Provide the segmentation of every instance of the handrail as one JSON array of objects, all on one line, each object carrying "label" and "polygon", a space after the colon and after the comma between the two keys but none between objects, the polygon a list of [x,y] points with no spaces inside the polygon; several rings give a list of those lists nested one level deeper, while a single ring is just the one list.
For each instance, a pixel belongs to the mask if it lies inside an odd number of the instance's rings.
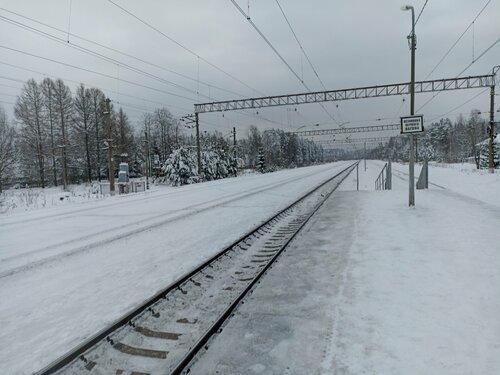
[{"label": "handrail", "polygon": [[[385,164],[382,170],[378,176],[375,182],[375,189],[378,190],[385,190],[386,188],[387,169],[388,163],[385,163]],[[386,172],[385,174],[383,173]]]}]

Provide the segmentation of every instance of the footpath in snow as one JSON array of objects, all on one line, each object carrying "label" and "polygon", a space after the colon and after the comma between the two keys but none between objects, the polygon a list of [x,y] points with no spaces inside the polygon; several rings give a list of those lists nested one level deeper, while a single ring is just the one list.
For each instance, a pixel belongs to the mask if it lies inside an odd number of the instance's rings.
[{"label": "footpath in snow", "polygon": [[[373,191],[375,179],[383,166],[383,162],[368,162],[367,172],[360,163],[360,192],[356,191],[356,181],[350,178],[323,206],[250,296],[192,369],[193,374],[395,374],[495,374],[500,368],[500,321],[497,314],[500,309],[500,206],[474,197],[477,191],[486,191],[491,196],[500,196],[500,179],[467,172],[461,185],[460,172],[431,167],[430,181],[438,180],[441,187],[432,184],[429,190],[416,192],[416,207],[408,208],[407,166],[396,165],[392,191]],[[489,188],[480,185],[486,180]]]}]

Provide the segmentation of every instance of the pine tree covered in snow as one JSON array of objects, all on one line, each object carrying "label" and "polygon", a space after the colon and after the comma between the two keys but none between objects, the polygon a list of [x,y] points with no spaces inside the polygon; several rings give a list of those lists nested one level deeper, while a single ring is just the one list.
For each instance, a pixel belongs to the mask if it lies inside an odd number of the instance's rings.
[{"label": "pine tree covered in snow", "polygon": [[[481,169],[485,169],[489,168],[489,139],[484,140],[486,141],[481,142],[478,146],[480,158],[479,164]],[[500,168],[500,144],[498,140],[499,139],[495,139],[493,145],[493,154],[494,168],[496,169]]]},{"label": "pine tree covered in snow", "polygon": [[260,147],[258,151],[258,157],[257,166],[257,170],[261,173],[265,173],[266,170],[265,161],[264,151],[262,147]]},{"label": "pine tree covered in snow", "polygon": [[199,177],[197,171],[197,164],[195,156],[187,149],[181,147],[170,154],[163,167],[163,171],[165,175],[165,182],[167,182],[174,186],[178,186],[182,185],[195,183],[199,181]]}]

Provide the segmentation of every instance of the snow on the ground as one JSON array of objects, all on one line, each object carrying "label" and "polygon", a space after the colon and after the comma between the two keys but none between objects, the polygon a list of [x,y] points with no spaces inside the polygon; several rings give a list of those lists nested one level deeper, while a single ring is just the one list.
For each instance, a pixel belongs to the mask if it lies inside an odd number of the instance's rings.
[{"label": "snow on the ground", "polygon": [[[457,193],[500,207],[500,170],[496,169],[494,174],[489,173],[487,169],[476,169],[475,164],[465,163],[448,164],[444,163],[429,163],[429,180],[432,184],[428,187],[431,189],[442,187]],[[408,174],[408,165],[393,163],[393,170],[395,174],[395,178],[402,174]],[[415,168],[415,177],[417,178],[421,168],[421,164],[417,164]],[[407,180],[408,176],[404,175],[402,177]]]},{"label": "snow on the ground", "polygon": [[[500,369],[500,321],[497,314],[500,309],[500,258],[499,246],[500,208],[474,199],[472,190],[465,195],[441,188],[417,191],[416,207],[408,208],[408,180],[402,177],[393,179],[393,191],[356,191],[355,175],[345,182],[342,189],[334,194],[313,218],[302,233],[254,291],[192,369],[193,374],[217,373],[221,374],[382,374],[387,375],[454,374],[494,374]],[[360,168],[360,186],[371,186],[383,166],[383,162],[369,162],[367,172]],[[497,182],[487,193],[494,194],[500,187]],[[483,178],[478,174],[463,179],[477,178],[476,184]],[[444,178],[441,183],[453,185]]]},{"label": "snow on the ground", "polygon": [[[221,335],[233,332],[236,336],[214,342],[196,373],[207,373],[212,363],[220,373],[269,373],[418,374],[429,373],[450,374],[495,373],[500,367],[498,355],[500,323],[497,317],[500,307],[499,198],[500,184],[498,175],[475,171],[467,165],[447,167],[430,165],[430,190],[416,190],[416,207],[408,208],[408,166],[393,163],[393,191],[373,191],[375,180],[385,164],[381,161],[368,161],[366,172],[362,161],[359,167],[359,193],[354,173],[323,207],[293,246],[299,251],[290,250],[251,296],[259,304],[245,304]],[[160,187],[155,191],[94,200],[84,199],[53,207],[0,214],[0,374],[28,374],[44,366],[123,314],[259,223],[340,168],[340,163],[174,188]]]},{"label": "snow on the ground", "polygon": [[289,204],[305,192],[339,171],[350,163],[342,162],[331,164],[283,171],[263,175],[247,176],[176,188],[160,188],[156,191],[118,196],[102,200],[90,201],[0,216],[0,373],[17,375],[33,373],[120,317],[149,297]]}]

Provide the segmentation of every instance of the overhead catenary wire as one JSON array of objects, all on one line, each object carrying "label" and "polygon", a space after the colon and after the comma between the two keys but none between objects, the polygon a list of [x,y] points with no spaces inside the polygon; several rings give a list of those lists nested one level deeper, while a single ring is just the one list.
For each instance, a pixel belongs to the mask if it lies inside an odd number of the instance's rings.
[{"label": "overhead catenary wire", "polygon": [[77,66],[72,64],[66,63],[53,59],[17,49],[3,45],[0,45],[0,48],[11,51],[28,56],[34,57],[43,60],[55,63],[64,66],[83,71],[104,77],[133,85],[155,91],[170,95],[193,102],[196,102],[196,99],[188,97],[174,93],[135,82],[112,76],[111,75],[95,71],[90,69]]},{"label": "overhead catenary wire", "polygon": [[[299,81],[308,91],[312,91],[311,90],[304,81],[295,71],[290,65],[277,50],[274,46],[261,31],[251,19],[237,3],[235,0],[231,0],[232,3],[257,32],[266,43],[278,57],[285,65],[289,70]],[[330,118],[334,121],[336,120],[327,110],[323,103],[318,103]],[[112,0],[107,0],[110,1]]]},{"label": "overhead catenary wire", "polygon": [[[204,81],[167,68],[164,66],[156,64],[152,62],[117,49],[73,33],[69,33],[70,36],[85,42],[113,52],[129,58],[167,72],[188,80],[202,84],[216,89],[222,91],[238,96],[245,97],[243,94]],[[11,14],[42,26],[46,27],[59,32],[64,33],[65,31],[61,29],[35,19],[7,9],[0,7],[0,10]]]},{"label": "overhead catenary wire", "polygon": [[[302,53],[305,57],[309,65],[320,83],[322,87],[325,91],[327,90],[324,84],[316,70],[309,57],[298,38],[294,30],[283,9],[278,0],[275,0],[279,8],[295,39]],[[330,113],[326,108],[323,103],[319,103],[322,108],[325,112],[333,121],[337,122],[336,120]],[[307,88],[303,80],[303,75],[301,81],[304,85]],[[340,118],[340,111],[338,111],[338,114]]]},{"label": "overhead catenary wire", "polygon": [[[235,0],[231,0],[232,3],[257,32],[266,43],[273,51],[278,57],[285,65],[288,69],[301,83],[308,91],[312,91],[310,89],[301,78],[283,57],[272,44],[251,19],[237,3]],[[107,0],[110,1],[112,0]]]},{"label": "overhead catenary wire", "polygon": [[480,11],[462,33],[458,38],[452,45],[438,62],[433,68],[427,75],[425,79],[429,78],[429,77],[439,66],[445,59],[458,43],[471,27],[491,2],[493,0],[488,0]]},{"label": "overhead catenary wire", "polygon": [[429,0],[426,0],[417,18],[415,22],[415,27],[418,22],[427,4]]},{"label": "overhead catenary wire", "polygon": [[[112,4],[121,10],[151,29],[158,33],[197,58],[212,67],[234,80],[245,86],[253,91],[265,96],[265,94],[258,90],[250,86],[238,78],[224,70],[195,52],[174,39],[163,32],[149,23],[115,2],[111,0],[107,0]],[[263,120],[275,123],[277,122],[264,118],[262,118]]]},{"label": "overhead catenary wire", "polygon": [[[31,31],[55,41],[74,48],[83,52],[120,66],[121,65],[127,67],[130,71],[138,72],[155,79],[165,83],[171,84],[176,87],[181,87],[194,94],[195,92],[176,84],[130,66],[129,65],[106,56],[94,51],[89,50],[83,47],[70,42],[66,42],[62,39],[32,27],[7,18],[1,15],[0,18],[6,22],[13,24],[29,31]],[[262,116],[258,116],[262,120],[279,125],[284,125],[282,124]],[[106,76],[117,80],[117,82],[121,82],[132,83],[129,81],[123,80],[118,77]],[[199,87],[196,92],[197,96],[202,96],[211,100],[211,97],[198,93]],[[207,83],[204,83],[209,87],[217,87]],[[245,114],[254,118],[256,116],[252,114]],[[100,73],[92,71],[93,73],[103,75]],[[140,85],[143,87],[150,88],[149,86]],[[239,96],[243,96],[242,94],[234,93]],[[200,100],[189,99],[195,102]],[[42,24],[50,28],[51,26],[44,24]],[[169,93],[173,96],[177,94]],[[230,92],[230,90],[221,89]],[[59,31],[63,30],[55,29]],[[199,84],[201,81],[197,81]],[[71,66],[77,68],[79,67]],[[183,97],[178,95],[176,96]]]},{"label": "overhead catenary wire", "polygon": [[308,63],[318,80],[325,91],[327,90],[324,84],[316,70],[309,57],[298,38],[294,30],[283,9],[278,0],[275,0],[279,8],[295,39],[301,51],[306,59]]},{"label": "overhead catenary wire", "polygon": [[[476,62],[481,58],[489,51],[499,42],[500,42],[500,37],[487,48],[473,61],[464,68],[461,72],[457,74],[455,78],[459,77],[461,75],[467,70]],[[424,108],[429,103],[443,91],[440,91],[435,94],[421,106],[417,109],[417,112]]]},{"label": "overhead catenary wire", "polygon": [[225,75],[241,84],[251,90],[262,95],[266,95],[254,88],[249,85],[232,74],[221,68],[195,52],[174,39],[157,28],[148,22],[139,17],[130,11],[111,0],[107,0],[113,5],[132,17],[146,26],[151,29],[158,33],[187,52],[196,57],[207,64]]},{"label": "overhead catenary wire", "polygon": [[478,97],[483,94],[490,90],[488,87],[487,89],[483,90],[466,101],[458,106],[447,112],[443,114],[439,115],[435,117],[430,120],[431,122],[435,120],[443,117],[459,109]]},{"label": "overhead catenary wire", "polygon": [[125,63],[95,51],[93,51],[77,44],[71,42],[67,42],[63,39],[43,31],[21,23],[3,16],[0,16],[0,20],[4,21],[51,40],[58,43],[69,46],[69,47],[116,65],[121,66],[129,70],[153,79],[160,82],[188,92],[193,94],[197,94],[197,92],[186,87],[175,83]]},{"label": "overhead catenary wire", "polygon": [[[104,87],[99,87],[95,85],[80,81],[75,81],[64,77],[56,76],[46,73],[12,64],[0,61],[0,65],[1,64],[15,68],[44,76],[55,78],[60,78],[67,82],[71,82],[75,84],[83,83],[90,87],[94,87],[99,89],[104,92],[115,94],[118,94],[118,92]],[[190,112],[191,110],[186,108],[171,104],[167,104],[149,100],[132,95],[121,92],[120,95],[132,98],[143,101],[152,102],[150,103],[158,104],[164,107],[173,108],[177,108],[185,112]],[[266,122],[273,123],[273,124],[283,126],[283,124],[260,115],[259,114],[258,118]],[[0,76],[0,78],[22,83],[24,84],[26,82],[21,80],[12,78],[10,77]],[[242,111],[241,114],[245,116],[255,118],[256,115]]]}]

